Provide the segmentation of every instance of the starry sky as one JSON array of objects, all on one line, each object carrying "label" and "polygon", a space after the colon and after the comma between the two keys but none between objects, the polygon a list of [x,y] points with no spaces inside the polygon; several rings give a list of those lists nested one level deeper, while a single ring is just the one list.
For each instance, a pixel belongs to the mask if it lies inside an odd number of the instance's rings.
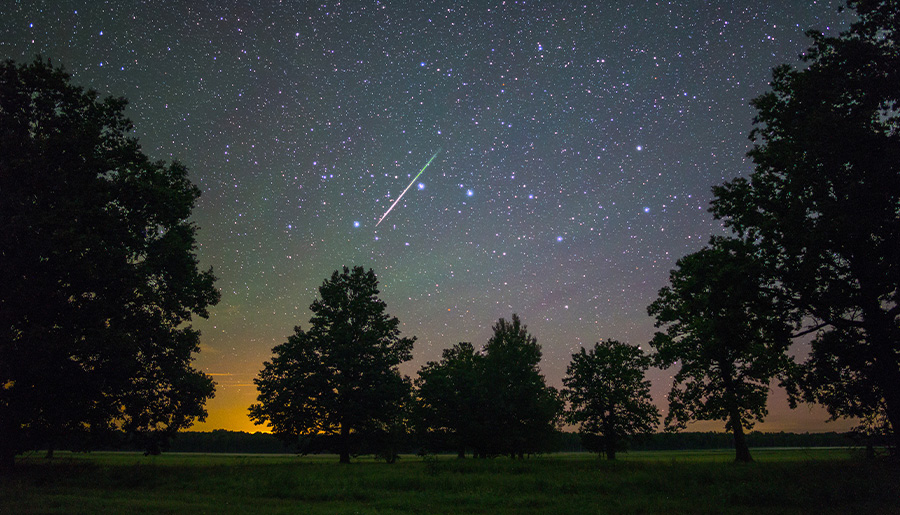
[{"label": "starry sky", "polygon": [[[655,330],[646,310],[679,258],[700,248],[723,227],[707,213],[712,186],[753,171],[747,154],[753,111],[748,100],[766,91],[772,66],[796,63],[809,42],[802,32],[811,28],[834,34],[847,27],[850,15],[838,13],[839,1],[460,1],[115,1],[13,0],[0,6],[0,57],[26,62],[39,53],[67,69],[76,84],[130,99],[128,110],[144,152],[153,158],[183,161],[203,193],[194,212],[202,268],[213,266],[223,298],[208,320],[194,320],[204,336],[196,365],[217,380],[217,396],[208,403],[209,419],[194,428],[258,431],[246,414],[257,393],[251,380],[298,323],[306,329],[317,287],[341,265],[373,268],[381,283],[381,296],[407,336],[417,336],[413,360],[401,368],[408,375],[458,341],[485,344],[497,319],[517,312],[543,347],[542,369],[550,384],[559,387],[572,353],[601,339],[612,338],[645,348]],[[845,430],[847,422],[829,423],[821,408],[790,411],[776,390],[763,431]],[[654,399],[663,408],[672,371],[650,370]],[[718,422],[693,426],[698,430],[724,430]],[[405,194],[376,229],[377,222],[410,184]]]}]

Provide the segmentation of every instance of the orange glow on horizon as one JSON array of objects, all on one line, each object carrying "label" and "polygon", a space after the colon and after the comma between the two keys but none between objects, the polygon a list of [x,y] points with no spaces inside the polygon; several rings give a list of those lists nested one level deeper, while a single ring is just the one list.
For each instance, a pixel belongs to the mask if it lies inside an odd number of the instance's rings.
[{"label": "orange glow on horizon", "polygon": [[[217,386],[216,396],[207,403],[208,416],[206,422],[196,422],[188,431],[210,431],[221,429],[232,431],[272,433],[269,425],[256,425],[249,419],[248,407],[256,401],[256,389],[254,385],[240,384],[221,384]],[[829,422],[827,413],[823,407],[802,405],[793,410],[789,409],[786,399],[780,389],[776,389],[769,397],[769,413],[764,422],[756,424],[751,431],[772,432],[812,433],[821,432],[846,432],[858,423],[853,420],[841,420]],[[686,431],[693,432],[725,432],[725,425],[723,421],[697,421],[689,424]],[[567,432],[575,429],[566,427]],[[664,430],[661,425],[658,430]]]}]

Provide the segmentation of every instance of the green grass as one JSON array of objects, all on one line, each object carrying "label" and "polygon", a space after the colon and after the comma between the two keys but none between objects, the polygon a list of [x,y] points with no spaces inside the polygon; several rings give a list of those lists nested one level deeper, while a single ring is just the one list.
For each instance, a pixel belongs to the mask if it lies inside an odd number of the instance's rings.
[{"label": "green grass", "polygon": [[350,465],[339,465],[335,457],[185,455],[171,454],[153,457],[124,453],[60,454],[51,462],[38,455],[19,458],[15,477],[0,480],[0,513],[351,513],[374,514],[407,513],[719,513],[896,513],[900,504],[900,468],[896,463],[862,460],[850,451],[829,449],[755,450],[753,464],[734,464],[732,451],[650,452],[623,454],[619,461],[610,463],[585,454],[553,455],[520,460],[457,460],[450,456],[425,460],[407,455],[393,466],[365,457]]}]

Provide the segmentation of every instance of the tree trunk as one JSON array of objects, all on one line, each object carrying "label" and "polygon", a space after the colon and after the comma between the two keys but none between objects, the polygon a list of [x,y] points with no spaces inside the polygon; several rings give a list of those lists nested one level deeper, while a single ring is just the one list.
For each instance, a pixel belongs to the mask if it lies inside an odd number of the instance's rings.
[{"label": "tree trunk", "polygon": [[10,446],[0,445],[0,477],[10,476],[13,474],[15,462],[15,451]]},{"label": "tree trunk", "polygon": [[[898,343],[892,336],[896,335],[893,325],[893,317],[886,313],[877,303],[873,302],[863,306],[863,327],[871,341],[874,357],[874,382],[882,391],[885,403],[886,414],[891,427],[894,452],[900,452],[900,370],[895,351]],[[875,298],[874,294],[869,297]]]},{"label": "tree trunk", "polygon": [[346,464],[350,464],[349,441],[349,431],[346,425],[342,424],[339,439],[340,454],[339,463]]},{"label": "tree trunk", "polygon": [[888,418],[891,424],[892,436],[894,450],[892,451],[900,456],[900,406],[894,406],[893,408],[889,405],[887,409]]},{"label": "tree trunk", "polygon": [[753,461],[748,448],[743,428],[742,419],[740,412],[740,405],[736,391],[734,375],[734,364],[726,360],[720,360],[719,365],[721,376],[724,386],[724,394],[725,404],[728,414],[728,420],[726,424],[726,430],[730,428],[733,433],[736,455],[735,462],[749,463]]},{"label": "tree trunk", "polygon": [[611,409],[610,413],[604,420],[604,435],[603,440],[605,449],[606,459],[611,461],[615,460],[616,448],[616,434],[614,429],[615,425],[615,421],[614,414]]},{"label": "tree trunk", "polygon": [[900,392],[898,392],[899,385],[894,381],[900,381],[900,373],[888,370],[882,375],[889,376],[886,380],[881,381],[882,390],[885,400],[885,408],[887,417],[890,424],[892,433],[890,437],[892,440],[894,452],[900,452]]},{"label": "tree trunk", "polygon": [[16,426],[9,416],[9,412],[0,412],[0,477],[12,475],[15,463],[15,458],[18,450],[17,446],[18,434],[16,431]]},{"label": "tree trunk", "polygon": [[732,428],[736,453],[735,461],[744,463],[748,463],[753,461],[747,444],[740,417],[737,409],[733,407],[730,419],[730,424]]}]

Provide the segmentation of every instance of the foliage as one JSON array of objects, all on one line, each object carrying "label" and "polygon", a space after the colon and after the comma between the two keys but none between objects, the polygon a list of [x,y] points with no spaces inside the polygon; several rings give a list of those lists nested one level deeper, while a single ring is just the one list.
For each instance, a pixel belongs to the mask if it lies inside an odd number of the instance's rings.
[{"label": "foliage", "polygon": [[[456,450],[460,457],[465,456],[465,449],[476,445],[480,429],[476,415],[483,397],[479,374],[482,368],[483,355],[475,350],[472,344],[467,342],[461,342],[456,345],[443,351],[441,360],[437,362],[431,361],[421,368],[415,381],[417,402],[415,419],[428,445],[439,448],[448,447]],[[445,435],[446,442],[435,442],[439,435]]]},{"label": "foliage", "polygon": [[274,433],[289,441],[296,441],[300,436],[340,435],[341,462],[349,462],[351,451],[351,435],[382,439],[397,428],[409,395],[410,383],[398,370],[398,365],[410,359],[414,338],[400,338],[399,319],[385,313],[386,304],[378,298],[378,282],[373,271],[355,267],[351,270],[344,266],[343,272],[336,271],[319,288],[320,297],[309,306],[313,314],[308,332],[298,326],[286,342],[273,349],[273,356],[254,381],[259,390],[258,403],[250,406],[250,416],[256,424],[269,423]]},{"label": "foliage", "polygon": [[[480,353],[469,343],[462,343],[444,351],[441,362],[428,362],[421,370],[417,382],[417,422],[426,439],[426,443],[439,449],[447,447],[454,449],[461,458],[468,446],[480,457],[503,455],[518,456],[545,450],[554,438],[561,402],[555,388],[548,387],[538,367],[541,357],[541,348],[515,313],[510,321],[501,318],[493,328],[494,333]],[[440,441],[440,435],[445,435],[445,442]]]},{"label": "foliage", "polygon": [[813,44],[805,56],[806,68],[798,69],[785,65],[775,68],[770,91],[752,101],[757,112],[751,137],[756,144],[749,154],[756,166],[750,178],[738,178],[714,189],[713,213],[740,236],[759,245],[781,288],[781,296],[794,304],[821,332],[812,344],[812,353],[794,387],[795,400],[801,389],[806,400],[823,402],[833,416],[868,417],[883,404],[895,429],[900,422],[900,95],[900,12],[896,0],[851,0],[847,4],[859,14],[859,20],[836,38],[809,31]]},{"label": "foliage", "polygon": [[754,256],[754,246],[737,240],[713,239],[710,246],[679,260],[676,269],[670,273],[670,285],[660,290],[658,299],[649,306],[648,313],[656,318],[656,327],[665,327],[665,332],[657,332],[650,344],[656,351],[655,362],[665,368],[680,364],[669,397],[669,411],[665,422],[671,429],[683,429],[689,420],[726,420],[726,429],[734,433],[738,461],[751,461],[743,431],[765,416],[769,382],[788,367],[786,351],[790,342],[791,326],[777,299],[770,295],[766,267]]},{"label": "foliage", "polygon": [[[573,356],[564,381],[563,397],[569,402],[567,417],[568,423],[579,424],[582,435],[588,437],[587,447],[593,450],[605,452],[608,459],[615,459],[615,451],[622,447],[628,437],[651,433],[658,424],[659,410],[652,402],[649,381],[644,378],[652,360],[638,348],[613,340],[597,343],[589,352],[582,348]],[[590,445],[593,436],[600,436],[599,445]]]},{"label": "foliage", "polygon": [[486,454],[505,454],[517,456],[540,451],[553,434],[562,407],[557,390],[549,387],[539,369],[542,352],[540,346],[517,315],[513,313],[511,321],[500,318],[493,328],[494,333],[483,349],[484,358],[480,384],[485,401],[480,404],[481,433],[479,437],[480,452]]},{"label": "foliage", "polygon": [[193,315],[208,317],[207,307],[219,302],[212,271],[198,272],[195,237],[198,227],[187,221],[201,191],[189,181],[186,168],[178,163],[151,162],[129,134],[133,125],[122,114],[127,102],[121,98],[98,99],[98,94],[72,85],[67,74],[39,58],[27,66],[7,61],[0,66],[0,276],[0,460],[8,467],[15,452],[42,447],[52,449],[77,433],[90,438],[119,428],[136,436],[156,453],[170,435],[206,415],[203,403],[214,395],[212,378],[192,368],[193,354],[199,351],[199,333],[187,325]]}]

